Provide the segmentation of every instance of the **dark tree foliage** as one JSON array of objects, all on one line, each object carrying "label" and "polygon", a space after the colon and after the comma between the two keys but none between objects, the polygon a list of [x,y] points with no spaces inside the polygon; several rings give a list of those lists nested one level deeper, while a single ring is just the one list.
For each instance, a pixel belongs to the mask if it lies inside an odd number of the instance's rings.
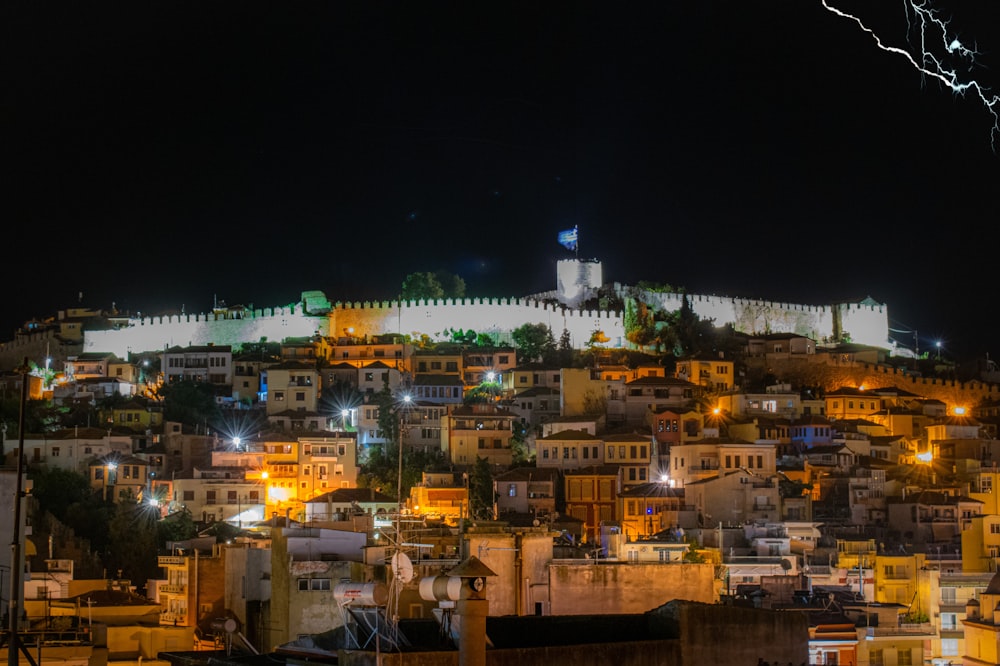
[{"label": "dark tree foliage", "polygon": [[157,561],[157,545],[158,535],[157,522],[159,514],[156,508],[136,501],[134,497],[122,497],[116,504],[108,529],[107,553],[105,561],[109,569],[109,575],[116,575],[119,569],[124,577],[140,584],[157,576],[159,572]]},{"label": "dark tree foliage", "polygon": [[103,503],[90,486],[87,477],[74,471],[57,468],[29,470],[28,477],[32,483],[31,495],[41,511],[48,512],[65,524],[69,507],[76,503],[96,508]]},{"label": "dark tree foliage", "polygon": [[197,535],[197,528],[189,512],[187,511],[182,511],[166,516],[157,523],[157,541],[159,548],[166,549],[167,542],[175,542],[182,541],[193,538]]},{"label": "dark tree foliage", "polygon": [[160,395],[163,399],[164,411],[164,419],[194,426],[216,422],[219,418],[219,408],[215,398],[215,390],[211,385],[204,382],[185,380],[162,385],[159,390]]},{"label": "dark tree foliage", "polygon": [[484,520],[494,519],[494,502],[493,475],[488,459],[478,457],[469,478],[469,491],[470,511],[473,519]]},{"label": "dark tree foliage", "polygon": [[511,334],[512,340],[517,348],[518,362],[523,363],[542,360],[556,350],[551,329],[544,323],[531,324],[527,323],[513,330]]},{"label": "dark tree foliage", "polygon": [[462,277],[440,270],[435,272],[417,272],[409,274],[405,277],[401,287],[401,297],[405,300],[425,299],[460,298],[464,297],[466,285]]}]

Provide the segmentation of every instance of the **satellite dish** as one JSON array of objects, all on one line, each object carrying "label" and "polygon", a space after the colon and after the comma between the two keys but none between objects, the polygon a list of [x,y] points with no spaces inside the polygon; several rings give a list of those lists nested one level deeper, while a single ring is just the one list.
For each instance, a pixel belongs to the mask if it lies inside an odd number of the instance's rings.
[{"label": "satellite dish", "polygon": [[402,552],[398,552],[391,557],[391,566],[397,579],[404,583],[408,583],[413,579],[414,571],[412,563],[407,555]]},{"label": "satellite dish", "polygon": [[237,623],[235,619],[231,618],[227,618],[223,625],[224,630],[228,633],[234,633],[237,629]]}]

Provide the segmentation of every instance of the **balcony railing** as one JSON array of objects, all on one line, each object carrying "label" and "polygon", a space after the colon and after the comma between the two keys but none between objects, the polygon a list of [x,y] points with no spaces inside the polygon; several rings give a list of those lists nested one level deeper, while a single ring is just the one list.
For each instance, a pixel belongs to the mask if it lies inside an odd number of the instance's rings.
[{"label": "balcony railing", "polygon": [[185,564],[186,559],[182,556],[158,556],[158,566],[162,567],[172,565],[181,565]]}]

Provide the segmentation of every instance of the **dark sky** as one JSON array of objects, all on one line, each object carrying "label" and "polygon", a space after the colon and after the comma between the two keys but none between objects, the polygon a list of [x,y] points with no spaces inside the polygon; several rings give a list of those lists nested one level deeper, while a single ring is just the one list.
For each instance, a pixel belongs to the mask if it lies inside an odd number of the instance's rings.
[{"label": "dark sky", "polygon": [[[541,2],[484,3],[278,2],[11,3],[4,7],[2,120],[6,287],[0,333],[77,303],[148,313],[208,310],[214,299],[259,306],[290,304],[306,289],[323,289],[332,301],[393,297],[409,271],[445,269],[463,276],[472,295],[516,296],[555,288],[555,261],[572,256],[555,242],[559,230],[579,225],[581,256],[602,259],[606,281],[658,280],[691,291],[816,304],[870,297],[889,305],[890,324],[908,344],[917,330],[923,349],[939,339],[958,355],[1000,355],[994,330],[997,238],[995,203],[1000,157],[991,147],[992,114],[974,94],[955,95],[815,0],[661,2]],[[936,4],[961,43],[979,48],[978,65],[961,73],[1000,90],[1000,2]],[[889,45],[908,47],[905,4],[836,2],[871,23]],[[942,37],[927,40],[941,53]]]}]

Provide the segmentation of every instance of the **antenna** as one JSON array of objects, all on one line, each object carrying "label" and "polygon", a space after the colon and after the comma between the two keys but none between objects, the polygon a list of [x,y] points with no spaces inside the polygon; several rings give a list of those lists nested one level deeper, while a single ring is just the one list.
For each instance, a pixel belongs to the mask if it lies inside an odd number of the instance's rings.
[{"label": "antenna", "polygon": [[411,581],[414,576],[414,569],[410,558],[404,552],[400,551],[391,556],[391,566],[396,579],[405,584]]}]

